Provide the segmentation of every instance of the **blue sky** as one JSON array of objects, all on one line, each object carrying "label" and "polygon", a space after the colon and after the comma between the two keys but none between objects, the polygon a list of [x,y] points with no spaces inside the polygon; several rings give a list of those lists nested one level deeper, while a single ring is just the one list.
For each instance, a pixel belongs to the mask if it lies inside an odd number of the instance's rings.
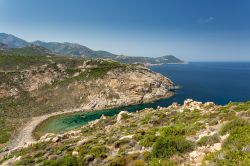
[{"label": "blue sky", "polygon": [[118,54],[123,54],[133,56],[160,56],[168,54],[172,54],[187,61],[250,61],[250,0],[0,0],[0,32],[10,33],[29,41],[39,40],[48,41],[57,41],[61,42],[65,41],[83,44],[95,50],[106,50]]}]

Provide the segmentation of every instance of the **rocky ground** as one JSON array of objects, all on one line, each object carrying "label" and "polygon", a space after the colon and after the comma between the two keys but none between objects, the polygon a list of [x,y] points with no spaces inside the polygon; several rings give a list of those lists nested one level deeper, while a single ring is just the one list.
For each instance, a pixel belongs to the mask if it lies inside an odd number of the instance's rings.
[{"label": "rocky ground", "polygon": [[174,103],[167,108],[147,109],[133,113],[129,113],[125,111],[120,112],[117,116],[111,117],[104,116],[78,129],[62,134],[57,134],[49,133],[43,136],[39,140],[24,148],[19,149],[5,156],[1,161],[2,165],[83,165],[184,165],[250,165],[250,102],[242,103],[230,103],[224,106],[218,106],[211,102],[205,103],[198,102],[188,99],[181,105]]}]

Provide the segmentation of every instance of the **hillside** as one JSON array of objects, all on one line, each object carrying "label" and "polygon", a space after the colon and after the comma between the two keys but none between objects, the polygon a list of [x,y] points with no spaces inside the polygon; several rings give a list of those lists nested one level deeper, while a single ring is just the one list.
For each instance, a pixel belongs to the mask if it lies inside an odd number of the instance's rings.
[{"label": "hillside", "polygon": [[[0,53],[0,123],[0,148],[2,143],[6,143],[11,137],[15,136],[15,131],[21,126],[28,121],[30,117],[61,111],[69,110],[75,108],[81,109],[82,111],[116,107],[147,102],[171,96],[174,85],[169,79],[159,74],[153,72],[146,68],[136,65],[123,64],[109,60],[87,60],[83,58],[73,58],[46,54],[34,56],[36,52],[41,53],[37,47],[27,47],[23,48],[18,48],[19,52],[15,49],[9,52]],[[20,52],[27,54],[23,56]]]},{"label": "hillside", "polygon": [[19,48],[27,46],[29,44],[28,42],[13,35],[4,33],[0,33],[0,43],[6,44],[9,48]]},{"label": "hillside", "polygon": [[189,99],[184,102],[184,105],[173,104],[167,108],[147,109],[134,113],[129,113],[125,111],[120,112],[117,116],[111,117],[104,116],[78,129],[62,134],[47,134],[41,137],[36,143],[26,148],[21,148],[2,160],[4,164],[29,165],[84,165],[106,165],[110,166],[143,165],[161,166],[184,165],[249,165],[250,161],[249,144],[250,146],[250,103],[230,103],[224,106],[218,106],[211,102],[205,103],[197,102]]},{"label": "hillside", "polygon": [[122,55],[118,55],[105,51],[99,50],[101,51],[96,51],[89,48],[85,46],[78,44],[66,42],[62,43],[56,42],[48,42],[38,41],[32,42],[30,43],[26,41],[16,37],[15,36],[3,33],[0,33],[0,43],[6,44],[9,48],[17,48],[26,47],[30,45],[34,45],[42,47],[47,49],[53,53],[59,55],[82,57],[92,59],[102,58],[103,59],[111,59],[119,62],[126,63],[131,63],[152,64],[157,64],[178,63],[183,63],[185,62],[171,55],[153,58],[154,57],[134,57]]},{"label": "hillside", "polygon": [[6,44],[0,43],[0,50],[1,52],[8,51],[8,46]]}]

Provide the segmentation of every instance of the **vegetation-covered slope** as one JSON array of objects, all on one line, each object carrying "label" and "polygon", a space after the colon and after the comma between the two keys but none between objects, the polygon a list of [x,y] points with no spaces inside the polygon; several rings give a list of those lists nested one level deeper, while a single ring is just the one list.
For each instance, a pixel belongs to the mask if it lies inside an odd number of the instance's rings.
[{"label": "vegetation-covered slope", "polygon": [[115,117],[103,117],[80,128],[80,129],[59,135],[53,134],[47,134],[40,138],[38,142],[24,149],[18,150],[4,159],[6,163],[14,163],[18,165],[106,165],[114,166],[133,165],[164,165],[180,165],[184,164],[191,165],[250,165],[250,155],[249,151],[250,141],[250,103],[230,103],[224,106],[217,106],[212,103],[201,103],[190,100],[186,100],[183,106],[174,104],[167,108],[147,109],[135,113],[121,112]]}]

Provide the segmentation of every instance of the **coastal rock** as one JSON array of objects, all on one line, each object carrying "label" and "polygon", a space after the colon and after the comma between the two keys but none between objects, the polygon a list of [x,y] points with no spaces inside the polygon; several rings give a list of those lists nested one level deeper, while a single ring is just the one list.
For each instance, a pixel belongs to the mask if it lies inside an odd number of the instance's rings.
[{"label": "coastal rock", "polygon": [[59,136],[57,136],[53,138],[52,141],[52,142],[56,143],[54,142],[59,142],[60,139]]},{"label": "coastal rock", "polygon": [[[87,97],[85,94],[84,102],[81,107],[82,109],[91,110],[96,109],[111,108],[117,106],[129,105],[133,104],[137,104],[145,102],[149,102],[158,99],[172,96],[173,94],[171,90],[174,86],[171,80],[159,74],[150,71],[145,69],[140,69],[136,70],[124,72],[119,70],[113,71],[108,72],[102,79],[98,79],[91,83],[87,84],[82,88],[86,89],[85,93],[89,95]],[[81,84],[77,86],[82,86]],[[91,86],[91,88],[88,87]]]},{"label": "coastal rock", "polygon": [[129,112],[125,111],[121,111],[117,116],[117,120],[116,118],[117,123],[121,123],[122,120],[125,115],[129,115],[127,116],[131,115]]},{"label": "coastal rock", "polygon": [[132,139],[134,135],[125,135],[127,136],[123,136],[118,140],[128,139]]}]

